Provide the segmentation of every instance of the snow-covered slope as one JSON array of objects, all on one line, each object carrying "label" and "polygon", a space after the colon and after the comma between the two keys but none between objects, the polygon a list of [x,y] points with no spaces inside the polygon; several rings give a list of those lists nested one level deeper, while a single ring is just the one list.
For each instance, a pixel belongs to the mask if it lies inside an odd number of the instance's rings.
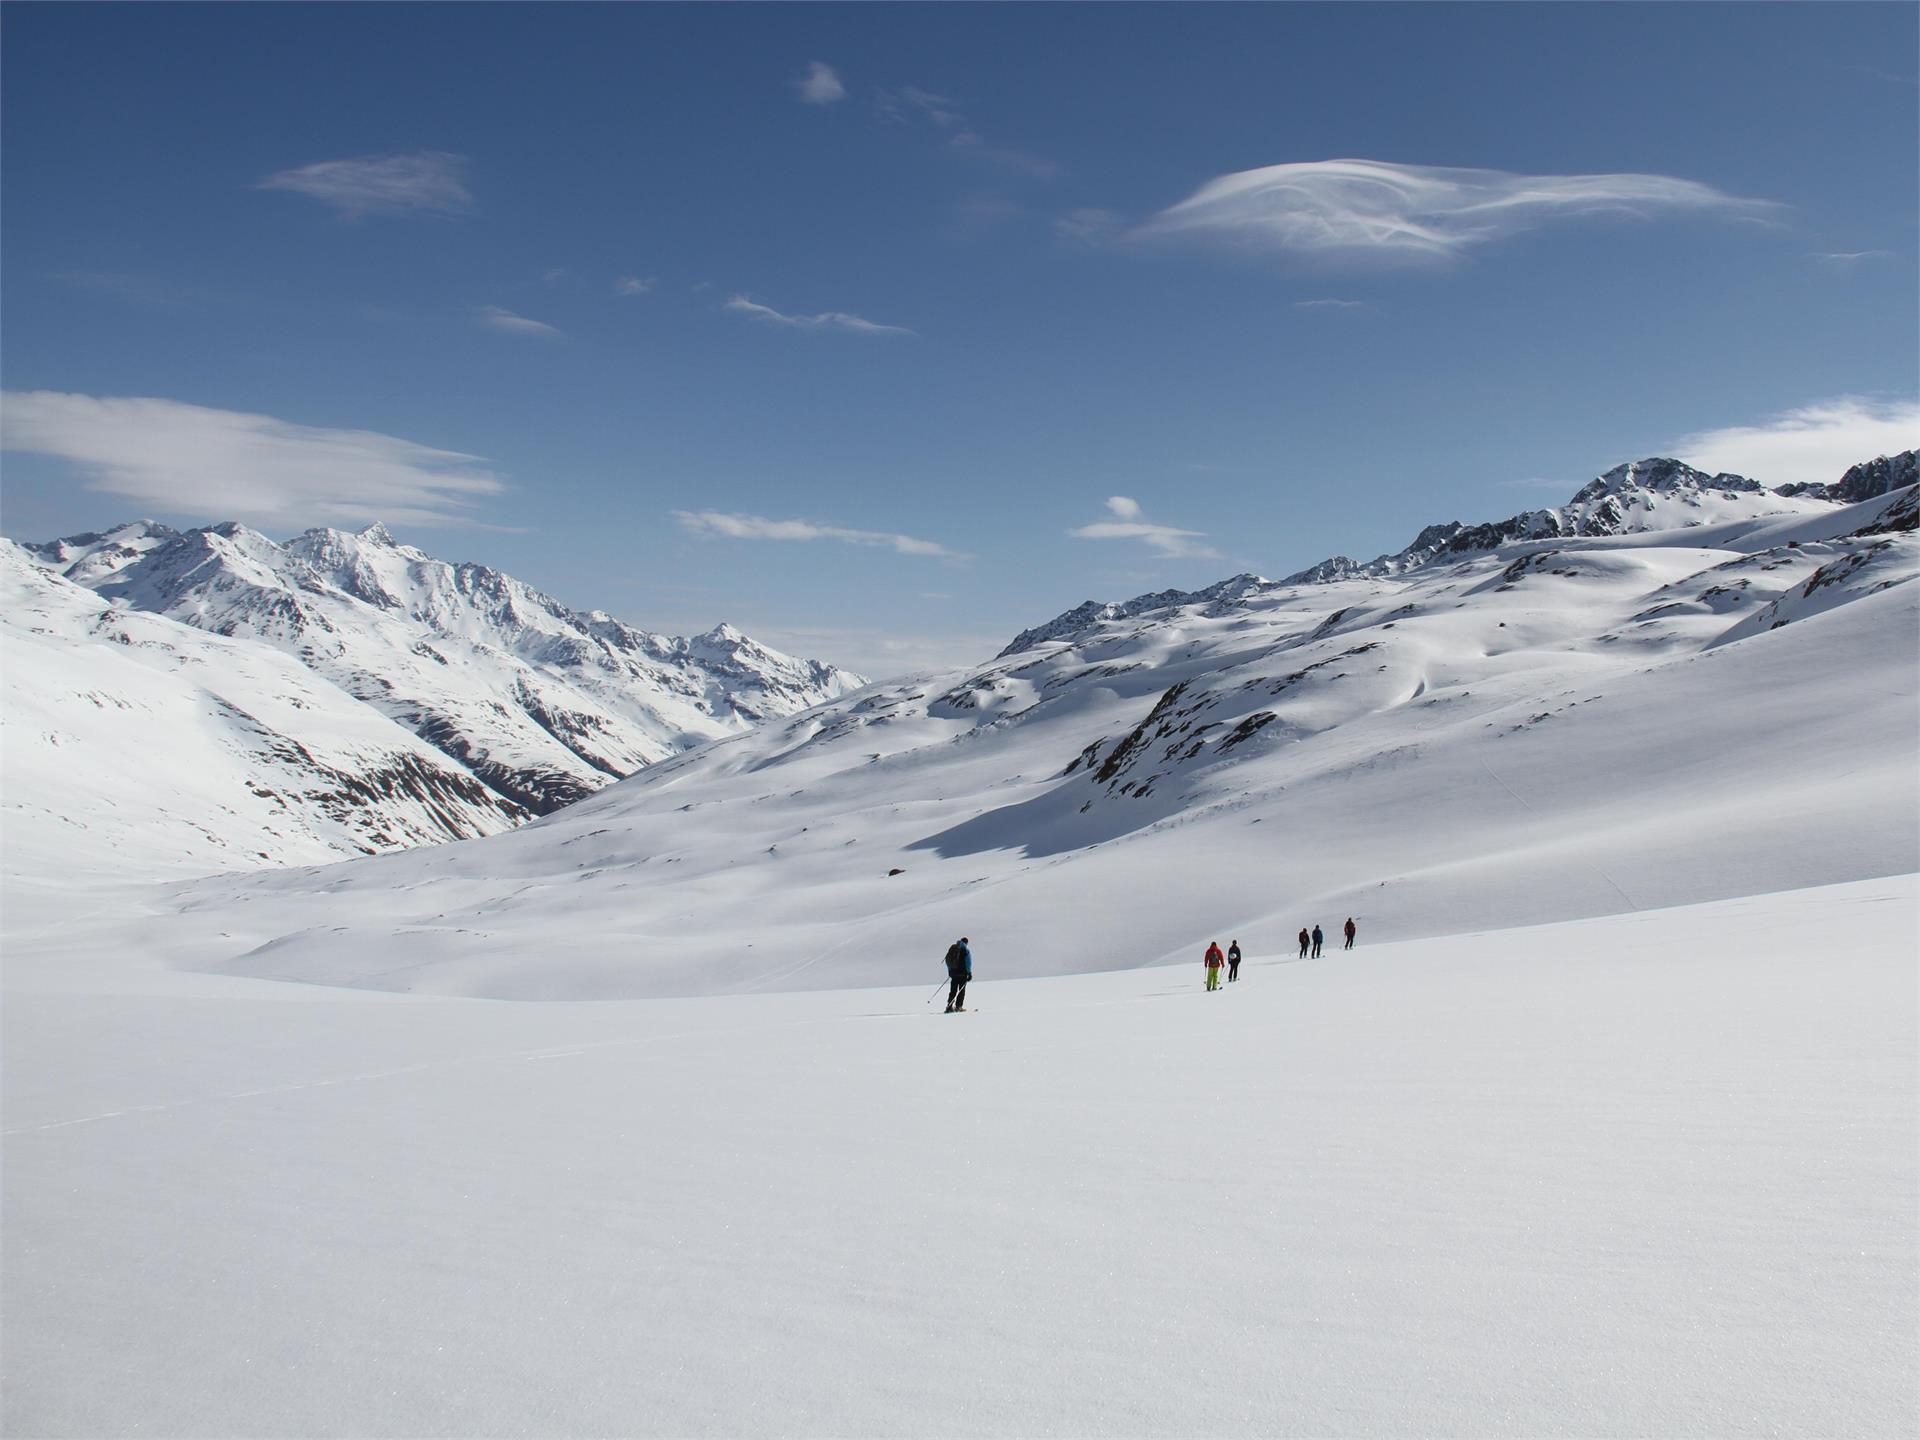
[{"label": "snow-covered slope", "polygon": [[8,873],[75,887],[105,875],[137,878],[317,861],[498,832],[528,817],[413,735],[273,648],[200,632],[165,617],[112,608],[93,592],[37,566],[11,541],[0,540],[0,668],[5,684],[0,716],[0,816]]},{"label": "snow-covered slope", "polygon": [[[1205,995],[1197,966],[1001,983],[1014,941],[984,945],[973,1014],[949,1019],[928,1003],[940,949],[908,957],[909,988],[601,1004],[497,1005],[259,983],[165,970],[142,923],[60,923],[9,948],[5,972],[5,1433],[22,1436],[1912,1436],[1920,1426],[1916,1357],[1915,887],[1910,877],[1414,944],[1373,944],[1304,964],[1253,947],[1236,985]],[[1841,820],[1804,837],[1809,851],[1845,849],[1865,837]],[[1112,900],[1142,914],[1186,875]]]},{"label": "snow-covered slope", "polygon": [[313,529],[281,545],[237,523],[181,532],[142,522],[27,548],[43,565],[126,609],[161,615],[205,631],[272,645],[432,744],[513,806],[547,812],[694,744],[837,697],[865,683],[859,676],[771,651],[726,625],[690,640],[639,631],[601,612],[577,613],[517,580],[480,565],[451,565],[396,542],[378,525],[357,533]]},{"label": "snow-covered slope", "polygon": [[[189,904],[221,914],[227,938],[183,941],[205,968],[321,983],[506,996],[608,996],[887,983],[926,974],[953,936],[970,934],[985,974],[1052,974],[1149,964],[1221,936],[1274,950],[1303,923],[1357,918],[1366,936],[1396,938],[1555,920],[1920,869],[1915,828],[1920,547],[1911,489],[1845,508],[1822,500],[1685,528],[1517,541],[1382,577],[1288,586],[1233,580],[1212,595],[1146,598],[1113,617],[1089,616],[982,667],[877,688],[666,762],[523,830],[480,843],[191,890]],[[194,937],[191,911],[168,926]]]}]

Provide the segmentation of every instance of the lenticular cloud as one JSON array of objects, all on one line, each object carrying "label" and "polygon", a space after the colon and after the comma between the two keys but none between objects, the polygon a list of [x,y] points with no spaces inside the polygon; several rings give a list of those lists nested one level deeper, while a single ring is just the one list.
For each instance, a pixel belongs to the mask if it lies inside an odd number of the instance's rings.
[{"label": "lenticular cloud", "polygon": [[1314,253],[1369,252],[1406,258],[1456,255],[1471,247],[1555,220],[1609,214],[1648,216],[1658,213],[1756,211],[1768,203],[1741,199],[1694,181],[1650,174],[1522,175],[1493,170],[1400,165],[1368,160],[1331,160],[1269,166],[1214,178],[1182,202],[1152,217],[1134,232],[1142,238],[1220,240],[1247,249]]}]

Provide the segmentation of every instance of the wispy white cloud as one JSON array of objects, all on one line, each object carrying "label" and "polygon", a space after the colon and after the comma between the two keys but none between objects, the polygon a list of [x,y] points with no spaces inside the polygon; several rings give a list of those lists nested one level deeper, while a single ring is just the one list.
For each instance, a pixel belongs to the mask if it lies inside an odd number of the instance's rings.
[{"label": "wispy white cloud", "polygon": [[410,214],[455,215],[470,209],[474,201],[463,180],[465,157],[445,152],[422,151],[403,154],[325,161],[281,172],[260,181],[256,188],[291,191],[318,200],[351,219],[373,214]]},{"label": "wispy white cloud", "polygon": [[965,558],[962,554],[937,543],[901,534],[819,524],[805,519],[777,520],[754,515],[706,510],[693,512],[677,510],[671,514],[689,534],[710,538],[805,542],[827,540],[862,546],[888,547],[901,554],[953,559]]},{"label": "wispy white cloud", "polygon": [[1056,235],[1063,240],[1084,245],[1100,245],[1112,241],[1121,233],[1123,226],[1122,218],[1110,210],[1093,207],[1079,207],[1055,219],[1053,227]]},{"label": "wispy white cloud", "polygon": [[1140,504],[1130,497],[1116,495],[1107,498],[1105,506],[1114,519],[1078,527],[1067,532],[1070,538],[1093,540],[1140,540],[1162,556],[1190,558],[1218,558],[1218,552],[1204,544],[1205,533],[1147,522]]},{"label": "wispy white cloud", "polygon": [[0,401],[0,443],[7,449],[52,456],[73,464],[88,476],[88,488],[123,496],[162,514],[280,526],[365,524],[374,520],[416,524],[474,523],[468,507],[506,488],[478,457],[429,447],[377,432],[302,426],[264,415],[216,409],[159,398],[127,398],[35,391],[7,393]]},{"label": "wispy white cloud", "polygon": [[882,119],[902,123],[918,117],[942,129],[955,129],[965,124],[965,118],[946,97],[909,85],[893,91],[881,90],[875,96],[875,109]]},{"label": "wispy white cloud", "polygon": [[480,324],[503,333],[551,338],[560,336],[562,332],[554,326],[519,314],[498,305],[488,305],[479,308],[476,313]]},{"label": "wispy white cloud", "polygon": [[655,277],[647,277],[619,277],[614,284],[614,289],[617,294],[624,296],[637,296],[652,292],[656,283]]},{"label": "wispy white cloud", "polygon": [[1920,446],[1920,400],[1879,401],[1845,395],[1792,410],[1758,423],[1705,431],[1685,436],[1672,448],[1676,457],[1704,470],[1743,474],[1770,486],[1799,482],[1834,482],[1853,464]]},{"label": "wispy white cloud", "polygon": [[1403,165],[1360,158],[1276,165],[1229,174],[1208,182],[1190,197],[1149,219],[1132,233],[1141,240],[1216,242],[1252,251],[1381,256],[1402,259],[1455,257],[1474,247],[1557,220],[1684,213],[1760,216],[1774,208],[1770,203],[1736,197],[1699,182],[1653,174],[1525,175],[1494,170]]},{"label": "wispy white cloud", "polygon": [[810,329],[832,329],[863,334],[887,334],[912,335],[917,333],[904,327],[880,324],[851,313],[834,311],[809,315],[785,314],[769,306],[755,302],[744,295],[736,294],[723,303],[723,309],[759,320],[790,327]]},{"label": "wispy white cloud", "polygon": [[819,61],[814,61],[809,64],[806,74],[793,83],[802,102],[818,106],[831,105],[844,99],[847,92],[838,74],[833,67]]},{"label": "wispy white cloud", "polygon": [[1838,267],[1848,267],[1861,262],[1890,258],[1892,252],[1877,249],[1852,252],[1814,252],[1811,258],[1823,264]]},{"label": "wispy white cloud", "polygon": [[961,131],[952,135],[948,143],[950,148],[968,158],[994,168],[1038,179],[1049,179],[1057,176],[1062,168],[1057,162],[1027,151],[987,144],[975,131]]},{"label": "wispy white cloud", "polygon": [[1293,302],[1292,308],[1310,310],[1314,309],[1344,311],[1363,310],[1371,308],[1370,302],[1338,298],[1316,298]]},{"label": "wispy white cloud", "polygon": [[1049,158],[1024,150],[988,143],[952,99],[912,86],[903,86],[896,90],[880,90],[875,97],[875,114],[883,121],[900,124],[924,123],[947,133],[947,147],[951,152],[988,167],[1033,179],[1049,179],[1058,175],[1063,167]]}]

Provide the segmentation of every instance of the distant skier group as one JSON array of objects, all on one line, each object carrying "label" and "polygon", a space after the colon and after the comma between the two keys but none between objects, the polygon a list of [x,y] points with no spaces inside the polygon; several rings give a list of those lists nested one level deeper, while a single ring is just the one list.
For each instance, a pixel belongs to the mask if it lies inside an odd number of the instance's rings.
[{"label": "distant skier group", "polygon": [[[948,980],[946,1013],[965,1012],[966,987],[972,977],[972,959],[969,938],[963,936],[948,948],[945,957]],[[1226,970],[1226,982],[1237,981],[1243,953],[1236,938],[1224,953],[1215,940],[1209,943],[1204,958],[1206,989],[1211,992],[1222,988],[1221,971]],[[1317,922],[1310,930],[1304,927],[1298,932],[1299,958],[1319,958],[1325,938]],[[1345,950],[1353,950],[1357,933],[1356,921],[1350,916],[1344,923]]]},{"label": "distant skier group", "polygon": [[1220,971],[1223,965],[1228,969],[1227,980],[1235,980],[1243,956],[1237,939],[1232,942],[1228,951],[1223,955],[1216,941],[1210,943],[1205,956],[1207,987],[1208,991],[1217,990],[1220,985]]},{"label": "distant skier group", "polygon": [[[1207,991],[1215,991],[1221,988],[1220,971],[1225,968],[1227,982],[1236,981],[1243,953],[1236,938],[1224,954],[1215,940],[1209,943],[1204,958]],[[1321,957],[1325,934],[1317,923],[1310,929],[1303,927],[1298,933],[1299,959]],[[1344,949],[1353,950],[1358,927],[1353,917],[1348,917],[1343,927],[1345,942]]]}]

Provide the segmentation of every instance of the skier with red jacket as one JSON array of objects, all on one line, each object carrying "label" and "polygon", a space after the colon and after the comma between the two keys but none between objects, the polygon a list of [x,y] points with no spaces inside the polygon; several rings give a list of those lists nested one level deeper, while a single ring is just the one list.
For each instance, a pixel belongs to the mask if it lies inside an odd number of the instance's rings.
[{"label": "skier with red jacket", "polygon": [[1224,963],[1224,955],[1216,941],[1212,941],[1205,954],[1206,990],[1213,991],[1220,989],[1220,971]]}]

